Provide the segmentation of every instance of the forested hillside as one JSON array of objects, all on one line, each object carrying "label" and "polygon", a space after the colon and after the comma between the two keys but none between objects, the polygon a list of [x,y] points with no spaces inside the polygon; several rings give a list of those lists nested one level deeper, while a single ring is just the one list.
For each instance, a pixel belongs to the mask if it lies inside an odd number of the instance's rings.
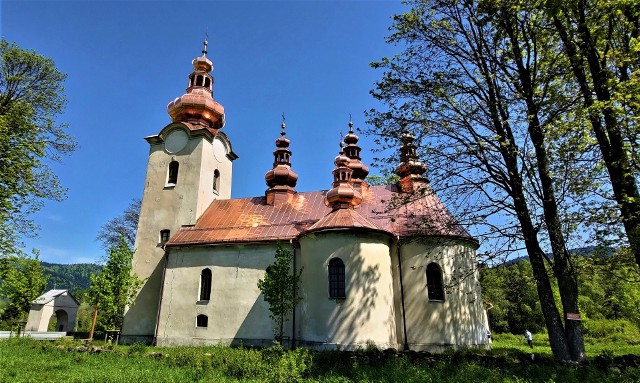
[{"label": "forested hillside", "polygon": [[[601,255],[596,254],[571,257],[577,272],[579,287],[579,307],[585,334],[596,332],[635,331],[640,325],[640,289],[639,276],[630,254],[621,254],[608,251]],[[490,268],[486,267],[481,268],[480,273],[484,303],[489,307],[488,311],[491,330],[496,333],[509,333],[522,334],[526,328],[533,332],[540,332],[545,330],[545,322],[542,314],[530,263],[526,258],[520,261]],[[557,285],[552,277],[555,300],[561,306]]]},{"label": "forested hillside", "polygon": [[44,273],[48,278],[46,290],[54,289],[68,289],[75,295],[89,288],[90,282],[90,277],[92,273],[96,273],[101,270],[102,266],[94,264],[56,264],[41,262],[44,269]]}]

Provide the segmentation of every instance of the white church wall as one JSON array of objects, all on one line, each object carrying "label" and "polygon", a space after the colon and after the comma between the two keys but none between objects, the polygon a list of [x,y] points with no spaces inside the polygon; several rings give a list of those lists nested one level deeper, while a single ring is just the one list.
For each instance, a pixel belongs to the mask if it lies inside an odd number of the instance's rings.
[{"label": "white church wall", "polygon": [[[475,258],[475,245],[465,241],[441,238],[432,238],[426,240],[414,241],[401,245],[402,268],[405,304],[405,313],[408,343],[411,349],[420,350],[440,351],[449,348],[456,348],[468,346],[486,345],[487,320],[482,301],[478,275],[474,268]],[[445,294],[444,301],[429,300],[427,288],[426,268],[430,262],[436,262],[442,269]]]},{"label": "white church wall", "polygon": [[[155,330],[159,296],[161,285],[164,250],[160,241],[160,231],[167,229],[173,235],[184,225],[194,224],[203,207],[202,199],[203,187],[209,196],[207,206],[213,199],[213,158],[211,144],[202,136],[196,136],[189,139],[183,149],[173,154],[166,151],[163,142],[150,140],[150,151],[135,247],[133,271],[144,283],[134,303],[125,314],[123,329],[123,342],[151,341]],[[174,186],[167,183],[169,163],[174,160],[179,163],[177,182]],[[211,179],[205,188],[206,180],[202,180],[204,167],[210,175]],[[178,129],[186,129],[179,124],[175,124]]]},{"label": "white church wall", "polygon": [[[241,342],[245,345],[271,345],[274,335],[273,331],[274,325],[269,316],[269,307],[262,297],[257,285],[258,280],[264,277],[267,266],[274,262],[276,247],[275,243],[267,243],[263,245],[239,245],[178,249],[173,249],[169,255],[164,284],[157,339],[158,345],[195,344],[235,344]],[[212,272],[212,282],[210,301],[199,301],[201,271],[208,267]],[[196,327],[196,319],[197,315],[207,315],[209,324],[206,328]],[[286,331],[286,335],[290,337],[290,331]]]},{"label": "white church wall", "polygon": [[[392,274],[389,250],[389,237],[379,234],[366,234],[326,232],[306,235],[300,238],[301,255],[300,262],[303,268],[301,291],[303,299],[297,310],[298,314],[297,322],[299,344],[320,348],[334,348],[339,345],[343,349],[351,349],[372,343],[382,348],[396,347],[397,345]],[[333,257],[341,258],[345,265],[346,299],[329,299],[328,266],[329,262]]]}]

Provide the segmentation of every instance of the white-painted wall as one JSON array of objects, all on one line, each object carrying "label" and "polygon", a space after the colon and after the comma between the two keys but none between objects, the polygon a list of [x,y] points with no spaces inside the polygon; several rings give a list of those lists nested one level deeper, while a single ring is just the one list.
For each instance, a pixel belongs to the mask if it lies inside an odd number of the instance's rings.
[{"label": "white-painted wall", "polygon": [[[486,332],[488,328],[486,314],[483,305],[477,271],[475,267],[475,246],[467,241],[439,238],[433,238],[426,240],[414,241],[400,245],[400,250],[402,266],[408,342],[411,349],[418,350],[422,349],[436,351],[452,347],[483,345],[487,344]],[[442,269],[445,288],[445,301],[429,301],[427,289],[426,268],[430,262],[437,262]]]},{"label": "white-painted wall", "polygon": [[[246,345],[268,345],[272,343],[274,324],[270,318],[269,306],[264,300],[257,286],[258,280],[264,277],[267,266],[275,261],[276,243],[266,243],[262,245],[239,245],[208,247],[198,247],[174,250],[169,254],[163,289],[163,294],[157,338],[158,345],[193,344],[236,344],[240,342]],[[212,282],[211,299],[207,301],[199,301],[201,271],[208,267],[212,272]],[[208,328],[196,328],[196,318],[200,313],[208,316]],[[290,336],[291,321],[285,327],[285,335]]]},{"label": "white-painted wall", "polygon": [[[47,332],[49,322],[52,316],[58,318],[57,311],[64,311],[59,319],[64,319],[57,322],[55,331],[69,332],[74,330],[77,313],[79,307],[75,300],[66,294],[65,292],[46,304],[33,304],[30,310],[25,330],[30,331]],[[59,325],[63,326],[62,330],[59,329]]]},{"label": "white-painted wall", "polygon": [[[214,199],[230,199],[232,175],[232,161],[227,155],[231,150],[226,138],[216,137],[210,142],[207,135],[190,133],[189,139],[183,150],[173,154],[167,152],[160,137],[149,139],[150,151],[136,240],[133,264],[133,272],[144,282],[134,303],[125,314],[122,333],[123,342],[144,341],[151,341],[155,332],[162,277],[164,250],[160,241],[160,231],[168,228],[173,236],[183,225],[193,225]],[[175,185],[167,185],[169,163],[174,160],[179,162],[178,178]],[[219,169],[221,175],[219,192],[213,191],[213,176],[215,169]],[[173,129],[188,129],[179,123],[174,123],[162,130],[167,134]]]},{"label": "white-painted wall", "polygon": [[[334,348],[339,345],[342,349],[351,349],[372,343],[382,348],[396,347],[397,343],[393,285],[388,235],[344,232],[321,232],[316,234],[304,235],[300,240],[301,255],[300,262],[303,268],[301,293],[304,298],[298,309],[298,336],[300,344],[323,348]],[[345,265],[346,291],[346,298],[342,300],[329,300],[328,264],[331,258],[341,258]]]}]

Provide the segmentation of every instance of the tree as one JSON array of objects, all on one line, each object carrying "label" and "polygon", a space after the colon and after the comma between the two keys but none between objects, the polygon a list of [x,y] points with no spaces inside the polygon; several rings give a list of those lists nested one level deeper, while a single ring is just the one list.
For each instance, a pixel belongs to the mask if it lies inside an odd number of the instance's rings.
[{"label": "tree", "polygon": [[640,194],[638,189],[639,127],[638,122],[640,107],[640,7],[637,2],[621,0],[608,1],[596,0],[573,0],[565,1],[549,0],[544,3],[553,27],[561,40],[564,52],[569,61],[575,82],[609,176],[614,198],[618,206],[623,226],[635,257],[636,264],[640,267]]},{"label": "tree", "polygon": [[2,316],[2,320],[14,323],[16,322],[25,321],[30,310],[32,302],[40,295],[44,292],[45,287],[47,280],[44,274],[44,270],[37,257],[33,258],[21,257],[14,256],[0,259],[0,295],[7,297],[9,299],[9,303]]},{"label": "tree", "polygon": [[65,196],[65,191],[60,185],[56,176],[51,170],[45,160],[60,160],[62,155],[68,154],[75,150],[75,140],[66,133],[67,125],[57,123],[56,118],[64,112],[65,100],[62,83],[67,76],[58,71],[51,59],[39,55],[34,51],[23,50],[15,44],[0,40],[0,154],[0,225],[0,256],[20,253],[20,236],[33,236],[37,228],[28,215],[38,210],[46,199],[61,201]]},{"label": "tree", "polygon": [[110,220],[101,227],[96,239],[103,243],[103,248],[108,249],[118,245],[121,237],[124,237],[129,247],[134,248],[137,229],[139,218],[141,204],[141,200],[136,198],[131,200],[131,202],[122,214]]},{"label": "tree", "polygon": [[302,270],[292,272],[293,253],[278,243],[276,250],[274,263],[268,266],[264,278],[259,280],[257,285],[263,295],[265,301],[269,304],[270,316],[276,325],[274,332],[278,341],[282,344],[284,331],[284,324],[302,298],[296,294],[299,288]]},{"label": "tree", "polygon": [[[571,144],[573,136],[561,133],[555,126],[580,126],[580,117],[565,113],[575,102],[560,79],[567,70],[557,52],[555,37],[547,33],[548,21],[540,17],[535,2],[488,1],[466,2],[413,1],[411,11],[394,17],[393,34],[388,41],[402,44],[404,51],[391,59],[387,58],[371,66],[387,69],[372,95],[390,106],[388,111],[370,110],[369,121],[375,128],[370,132],[385,140],[389,146],[395,146],[403,130],[410,130],[420,139],[422,158],[428,165],[428,175],[437,194],[453,207],[466,224],[480,230],[481,238],[490,241],[494,249],[508,253],[525,249],[529,257],[553,352],[558,360],[580,360],[585,358],[580,323],[562,323],[545,263],[550,264],[559,284],[564,314],[577,312],[577,279],[566,248],[567,222],[561,207],[572,205],[562,198],[570,198],[570,193],[557,193],[564,186],[563,179],[556,179],[550,170],[562,168],[573,176],[572,181],[585,179],[592,171],[576,171],[583,155],[556,146]],[[548,257],[543,247],[551,248],[554,257]],[[558,138],[552,139],[548,132],[558,132]]]},{"label": "tree", "polygon": [[131,304],[143,282],[132,272],[132,264],[133,252],[123,235],[117,245],[110,248],[105,266],[98,274],[92,274],[90,287],[87,295],[88,301],[94,308],[94,315],[100,313],[98,326],[103,329],[121,329],[125,307]]}]

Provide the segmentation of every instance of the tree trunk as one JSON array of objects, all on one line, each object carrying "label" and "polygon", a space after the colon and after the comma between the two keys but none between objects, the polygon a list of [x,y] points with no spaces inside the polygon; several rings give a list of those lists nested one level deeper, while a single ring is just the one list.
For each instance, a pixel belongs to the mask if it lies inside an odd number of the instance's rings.
[{"label": "tree trunk", "polygon": [[98,309],[97,305],[96,305],[93,312],[92,318],[92,322],[89,335],[89,341],[90,343],[93,339],[94,332],[97,320],[98,310]]},{"label": "tree trunk", "polygon": [[508,120],[501,108],[501,103],[497,93],[497,89],[488,75],[488,69],[485,73],[485,78],[490,96],[490,107],[494,126],[500,142],[500,150],[510,178],[508,183],[511,187],[510,195],[514,202],[514,206],[524,239],[528,255],[530,259],[543,314],[548,332],[551,349],[556,360],[561,361],[571,360],[570,354],[561,318],[556,305],[551,285],[544,262],[544,256],[537,237],[537,232],[534,228],[527,204],[523,184],[518,167],[515,140],[510,127],[506,122]]},{"label": "tree trunk", "polygon": [[[557,15],[553,15],[553,23],[563,43],[564,50],[570,61],[572,70],[580,88],[584,103],[584,107],[588,110],[589,118],[611,181],[612,189],[621,214],[622,223],[637,264],[640,266],[640,194],[637,187],[637,182],[627,153],[625,149],[624,140],[613,110],[608,105],[611,100],[607,72],[601,65],[598,56],[598,52],[585,19],[584,3],[579,1],[575,13],[578,26],[577,32],[580,37],[576,40],[569,34],[570,26],[565,26]],[[598,101],[605,103],[601,113],[594,110],[594,92]],[[563,12],[568,18],[573,13],[565,8]],[[587,77],[587,69],[591,75],[592,87]],[[588,61],[585,69],[583,58]],[[606,123],[602,126],[602,117]]]},{"label": "tree trunk", "polygon": [[[535,151],[538,176],[542,189],[542,202],[545,220],[554,258],[553,270],[557,279],[564,312],[578,313],[577,281],[574,270],[570,266],[569,259],[570,255],[567,250],[565,241],[561,226],[553,180],[549,166],[549,159],[546,148],[545,139],[545,134],[540,123],[539,116],[540,109],[535,99],[535,87],[533,77],[529,67],[523,63],[524,55],[520,47],[517,30],[526,29],[527,25],[518,28],[516,15],[511,15],[507,8],[502,8],[499,16],[502,16],[500,20],[511,41],[511,53],[517,69],[519,83],[516,85],[527,106],[528,122],[528,130]],[[583,361],[585,357],[584,343],[580,323],[572,321],[569,326],[565,321],[565,331],[568,347],[573,361]]]}]

